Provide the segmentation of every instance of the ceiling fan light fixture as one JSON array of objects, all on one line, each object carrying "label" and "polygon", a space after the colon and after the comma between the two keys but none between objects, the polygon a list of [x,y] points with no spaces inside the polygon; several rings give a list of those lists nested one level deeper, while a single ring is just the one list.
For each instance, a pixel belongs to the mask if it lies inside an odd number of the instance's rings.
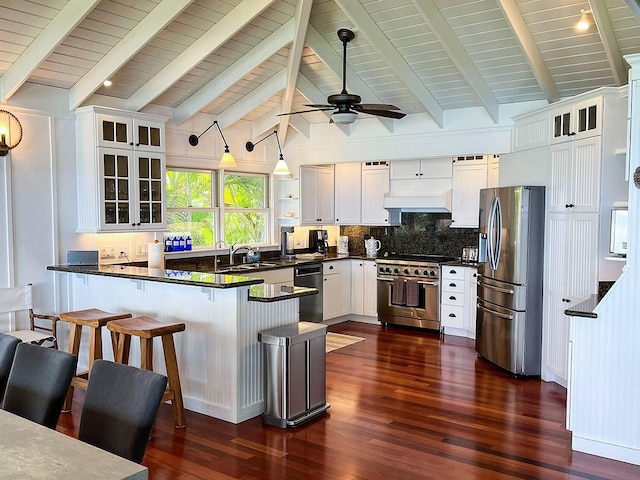
[{"label": "ceiling fan light fixture", "polygon": [[592,13],[592,11],[591,10],[587,10],[581,9],[581,12],[580,10],[581,15],[579,21],[575,24],[575,29],[580,32],[586,32],[590,27],[591,23],[589,20],[588,14]]},{"label": "ceiling fan light fixture", "polygon": [[357,116],[357,112],[336,112],[331,115],[331,118],[335,124],[351,124],[356,120]]}]

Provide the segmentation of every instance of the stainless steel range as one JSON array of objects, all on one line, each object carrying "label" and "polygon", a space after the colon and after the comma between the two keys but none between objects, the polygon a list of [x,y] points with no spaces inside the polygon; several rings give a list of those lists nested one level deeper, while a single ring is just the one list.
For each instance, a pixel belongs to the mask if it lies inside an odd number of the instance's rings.
[{"label": "stainless steel range", "polygon": [[395,255],[376,259],[377,271],[377,308],[379,321],[384,324],[395,324],[436,330],[440,330],[439,306],[440,278],[440,263],[457,260],[453,257],[425,255]]}]

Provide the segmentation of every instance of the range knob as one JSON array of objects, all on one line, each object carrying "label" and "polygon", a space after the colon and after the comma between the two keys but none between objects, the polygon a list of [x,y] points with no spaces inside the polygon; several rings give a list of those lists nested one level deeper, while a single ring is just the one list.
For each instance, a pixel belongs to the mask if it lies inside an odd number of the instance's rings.
[{"label": "range knob", "polygon": [[394,268],[393,273],[397,274],[398,272],[399,274],[399,270],[396,268]]},{"label": "range knob", "polygon": [[386,273],[390,273],[391,271],[392,270],[388,267],[387,267],[384,269]]},{"label": "range knob", "polygon": [[409,274],[410,270],[409,272],[409,269],[404,269],[404,274]]},{"label": "range knob", "polygon": [[438,275],[436,273],[436,271],[432,271],[434,270],[430,271],[430,276],[434,276]]},{"label": "range knob", "polygon": [[423,273],[424,276],[428,276],[430,272],[428,270],[424,270]]},{"label": "range knob", "polygon": [[419,273],[419,270],[416,269],[414,272],[415,275],[419,275],[420,271]]}]

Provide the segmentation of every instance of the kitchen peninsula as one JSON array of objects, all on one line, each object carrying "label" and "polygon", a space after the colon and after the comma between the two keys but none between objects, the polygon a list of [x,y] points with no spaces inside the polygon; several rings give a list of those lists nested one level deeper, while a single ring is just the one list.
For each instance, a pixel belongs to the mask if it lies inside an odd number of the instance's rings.
[{"label": "kitchen peninsula", "polygon": [[[185,322],[186,330],[174,337],[185,406],[190,410],[238,424],[263,412],[262,355],[257,333],[261,331],[298,322],[298,297],[318,293],[315,289],[293,286],[285,288],[267,285],[260,279],[242,276],[124,266],[84,266],[80,267],[62,265],[46,267],[54,272],[61,294],[60,312],[92,308],[115,312],[131,312],[134,316],[145,315],[163,322]],[[164,367],[161,348],[154,350],[154,364],[159,371]],[[135,340],[132,344],[131,363],[139,365],[139,345]],[[87,349],[81,348],[79,366],[87,364]],[[112,350],[105,338],[104,350],[105,358],[112,359]],[[59,326],[60,334],[65,335],[64,323]]]}]

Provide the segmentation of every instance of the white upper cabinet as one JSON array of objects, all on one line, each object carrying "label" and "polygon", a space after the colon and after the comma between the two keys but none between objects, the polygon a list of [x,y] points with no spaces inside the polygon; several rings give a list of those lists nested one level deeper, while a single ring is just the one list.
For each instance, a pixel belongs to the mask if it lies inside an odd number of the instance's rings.
[{"label": "white upper cabinet", "polygon": [[596,97],[565,105],[552,110],[550,114],[551,118],[551,144],[556,143],[585,138],[601,134],[602,114],[602,97]]},{"label": "white upper cabinet", "polygon": [[335,164],[335,224],[344,225],[357,225],[361,222],[362,190],[361,163],[357,162],[351,163],[341,163]]},{"label": "white upper cabinet", "polygon": [[78,108],[76,126],[77,132],[76,155],[78,187],[78,232],[136,231],[140,230],[159,231],[166,229],[165,188],[164,119],[158,116],[94,107]]},{"label": "white upper cabinet", "polygon": [[389,189],[389,169],[386,163],[382,164],[374,165],[363,164],[362,168],[362,212],[361,225],[389,225],[394,223],[394,219],[390,218],[389,211],[383,208],[383,203],[384,195]]},{"label": "white upper cabinet", "polygon": [[452,166],[449,156],[429,159],[394,161],[390,162],[390,180],[421,179],[446,178],[450,178],[452,174]]},{"label": "white upper cabinet", "polygon": [[[452,222],[451,227],[456,228],[477,228],[479,223],[479,194],[480,190],[487,187],[488,181],[488,171],[487,156],[474,156],[472,157],[455,157],[453,161],[452,202],[451,213],[452,211]],[[497,171],[492,173],[497,176]]]},{"label": "white upper cabinet", "polygon": [[334,165],[328,165],[326,166],[304,166],[300,167],[300,211],[302,225],[314,225],[333,224],[334,220]]},{"label": "white upper cabinet", "polygon": [[99,147],[105,147],[129,149],[154,152],[165,152],[164,131],[164,123],[154,121],[149,119],[132,117],[101,113],[96,115],[97,139],[97,143]]},{"label": "white upper cabinet", "polygon": [[562,211],[581,212],[599,212],[600,193],[601,138],[599,136],[553,145],[550,150],[551,158],[551,173],[548,190],[548,210],[558,212]]}]

